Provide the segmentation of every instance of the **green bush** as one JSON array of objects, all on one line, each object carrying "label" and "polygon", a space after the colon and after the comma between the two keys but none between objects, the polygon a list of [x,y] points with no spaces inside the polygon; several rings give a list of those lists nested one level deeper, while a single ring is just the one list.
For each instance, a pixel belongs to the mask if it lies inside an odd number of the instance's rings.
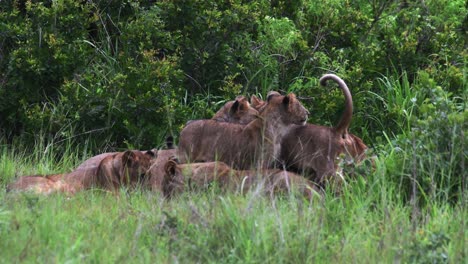
[{"label": "green bush", "polygon": [[92,50],[79,40],[87,36],[86,28],[89,23],[88,8],[79,4],[75,1],[59,1],[51,3],[43,3],[2,1],[0,15],[0,30],[2,34],[0,69],[0,112],[2,117],[0,125],[7,135],[33,131],[38,128],[36,120],[31,120],[27,112],[34,108],[38,109],[42,108],[42,104],[50,100],[56,101],[59,96],[61,86],[65,79],[71,78],[78,68],[83,67]]},{"label": "green bush", "polygon": [[423,204],[441,201],[460,201],[463,189],[467,187],[463,179],[465,169],[464,162],[466,155],[464,148],[468,140],[464,134],[465,121],[468,115],[462,99],[454,96],[437,85],[434,79],[426,72],[419,72],[413,88],[419,90],[419,96],[412,98],[409,109],[401,109],[401,123],[408,124],[390,145],[391,149],[396,147],[398,155],[387,162],[396,164],[388,167],[390,175],[394,182],[400,186],[403,196],[409,199],[417,199]]},{"label": "green bush", "polygon": [[[428,72],[439,86],[457,96],[465,92],[464,71],[468,55],[465,49],[467,12],[463,1],[357,1],[328,0],[324,2],[311,1],[257,1],[253,2],[235,1],[130,1],[17,1],[0,2],[0,57],[0,121],[1,133],[10,139],[19,136],[34,140],[34,131],[43,130],[53,138],[59,132],[64,139],[63,127],[73,127],[75,132],[90,134],[97,140],[105,140],[115,147],[131,146],[148,148],[160,145],[167,134],[176,134],[188,119],[209,117],[221,103],[240,94],[265,94],[270,90],[296,92],[313,114],[310,119],[317,124],[332,125],[338,120],[344,104],[340,90],[320,87],[316,81],[326,72],[336,72],[347,82],[354,96],[355,110],[352,131],[369,143],[385,134],[396,135],[406,128],[397,109],[385,108],[389,91],[381,89],[382,83],[402,81],[408,91],[419,93],[413,85],[420,71]],[[403,93],[401,99],[410,103]]]}]

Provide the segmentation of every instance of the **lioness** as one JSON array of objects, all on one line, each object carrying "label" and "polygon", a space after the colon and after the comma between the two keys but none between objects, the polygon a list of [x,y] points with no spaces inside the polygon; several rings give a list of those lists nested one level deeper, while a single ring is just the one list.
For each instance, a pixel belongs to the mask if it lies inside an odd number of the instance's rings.
[{"label": "lioness", "polygon": [[[239,96],[233,101],[228,101],[211,119],[220,122],[246,124],[254,120],[258,115],[258,111],[251,107],[247,99],[243,96]],[[152,164],[149,172],[150,176],[149,185],[153,191],[162,191],[162,184],[164,173],[164,166],[167,162],[169,158],[176,155],[176,151],[172,142],[172,137],[171,140],[167,140],[166,144],[168,148],[157,151],[157,157]],[[187,124],[194,122],[190,120]]]},{"label": "lioness", "polygon": [[[261,168],[269,168],[279,156],[281,149],[281,142],[283,138],[289,131],[292,124],[301,125],[305,125],[309,113],[296,98],[294,94],[284,96],[277,94],[271,94],[267,99],[266,103],[255,120],[246,125],[218,122],[211,120],[198,120],[187,124],[181,132],[180,137],[178,151],[178,156],[182,163],[195,162],[222,161],[231,166],[237,169],[248,169],[253,166],[257,165]],[[260,164],[255,164],[258,160]]]},{"label": "lioness", "polygon": [[90,170],[97,169],[97,168],[103,159],[109,156],[111,156],[116,154],[119,152],[106,152],[92,157],[86,160],[78,166],[75,170]]},{"label": "lioness", "polygon": [[102,160],[99,165],[96,177],[96,185],[105,189],[116,191],[121,186],[136,187],[139,183],[141,187],[148,179],[148,172],[151,164],[150,164],[155,155],[151,150],[144,153],[140,151],[129,151],[131,150],[119,153],[107,157]]},{"label": "lioness", "polygon": [[163,181],[163,192],[165,196],[169,197],[182,192],[188,188],[203,189],[215,183],[223,190],[239,190],[244,193],[256,186],[263,185],[263,190],[268,193],[273,194],[277,192],[283,192],[298,191],[307,198],[310,199],[317,190],[313,183],[301,176],[287,171],[276,169],[267,169],[258,171],[254,170],[233,170],[228,165],[223,162],[210,162],[200,163],[180,164],[174,159],[169,159],[165,166],[165,173]]},{"label": "lioness", "polygon": [[77,191],[77,187],[80,191],[82,189],[81,184],[76,184],[74,180],[71,184],[66,183],[63,179],[66,174],[69,179],[82,179],[92,177],[96,175],[99,164],[106,157],[114,155],[119,152],[110,152],[104,153],[92,157],[86,160],[82,163],[70,173],[47,175],[36,175],[19,177],[15,182],[10,183],[7,187],[7,191],[30,191],[37,194],[49,194],[55,192],[63,192],[73,194]]},{"label": "lioness", "polygon": [[176,155],[176,149],[162,149],[157,152],[157,156],[155,160],[153,161],[149,170],[149,173],[150,177],[148,183],[150,188],[154,191],[158,191],[162,192],[162,183],[164,175],[164,167],[169,158]]},{"label": "lioness", "polygon": [[38,194],[43,194],[47,195],[57,191],[67,191],[66,184],[61,181],[63,174],[55,174],[51,175],[35,175],[19,177],[16,181],[9,184],[6,189],[7,192],[14,191],[27,191],[32,192]]},{"label": "lioness", "polygon": [[235,123],[245,125],[256,119],[258,115],[258,111],[251,106],[246,97],[242,96],[237,96],[235,100],[227,102],[211,119],[221,122]]},{"label": "lioness", "polygon": [[[254,95],[252,95],[251,98],[251,104],[252,108],[257,109],[255,110],[261,111],[266,104],[267,102],[261,99]],[[279,95],[281,94],[275,91],[270,91],[267,95],[267,97],[272,96]]]},{"label": "lioness", "polygon": [[62,192],[70,194],[93,187],[101,187],[110,190],[115,190],[116,186],[115,183],[120,184],[119,187],[123,185],[133,185],[140,180],[142,173],[147,171],[151,160],[154,156],[154,151],[125,151],[127,152],[106,153],[95,156],[87,160],[70,173],[61,174],[25,176],[19,178],[14,182],[7,186],[7,191],[17,190],[20,191],[31,191],[42,194],[49,194],[55,192]]},{"label": "lioness", "polygon": [[[315,174],[316,181],[321,182],[326,178],[335,174],[337,167],[337,158],[343,153],[346,159],[354,159],[357,163],[364,158],[367,147],[359,137],[348,133],[348,129],[351,121],[353,109],[352,96],[347,86],[343,80],[334,74],[326,74],[320,80],[320,84],[324,86],[328,80],[333,80],[338,83],[345,96],[345,110],[338,124],[334,127],[328,127],[311,124],[304,126],[294,126],[284,138],[281,144],[281,159],[285,164],[287,168],[296,171]],[[252,98],[252,106],[257,109],[261,109],[265,103],[257,98]]]}]

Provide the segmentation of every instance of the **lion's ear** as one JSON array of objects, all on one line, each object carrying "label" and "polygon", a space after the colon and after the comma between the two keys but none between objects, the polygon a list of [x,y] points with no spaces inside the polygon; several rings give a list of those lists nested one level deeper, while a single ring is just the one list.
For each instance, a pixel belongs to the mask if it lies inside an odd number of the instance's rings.
[{"label": "lion's ear", "polygon": [[274,91],[270,91],[267,95],[267,102],[268,102],[273,98],[277,96],[278,96],[282,95],[278,92]]},{"label": "lion's ear", "polygon": [[128,150],[124,152],[122,156],[122,163],[128,166],[134,162],[136,158],[136,154],[133,152],[129,150]]},{"label": "lion's ear", "polygon": [[255,108],[261,104],[261,100],[257,97],[258,96],[252,95],[250,99],[250,101],[251,105]]},{"label": "lion's ear", "polygon": [[155,158],[157,154],[157,153],[152,150],[149,150],[144,153],[144,154],[149,156],[151,158]]},{"label": "lion's ear", "polygon": [[180,164],[180,162],[177,156],[171,155],[173,156],[171,156],[167,159],[176,163],[176,164]]},{"label": "lion's ear", "polygon": [[250,105],[249,101],[244,96],[240,95],[236,97],[236,102],[239,102],[239,109],[242,111],[244,111],[248,109]]},{"label": "lion's ear", "polygon": [[240,105],[239,101],[237,99],[233,104],[230,109],[230,113],[233,114],[239,111]]},{"label": "lion's ear", "polygon": [[174,176],[176,174],[177,164],[175,161],[170,159],[166,162],[165,166],[164,170],[165,168],[166,175],[169,175]]},{"label": "lion's ear", "polygon": [[235,100],[237,101],[241,101],[246,100],[245,96],[241,95],[237,95],[239,96],[236,96]]},{"label": "lion's ear", "polygon": [[291,93],[289,94],[283,98],[283,103],[284,105],[288,105],[295,100],[296,100],[296,97],[294,93]]}]

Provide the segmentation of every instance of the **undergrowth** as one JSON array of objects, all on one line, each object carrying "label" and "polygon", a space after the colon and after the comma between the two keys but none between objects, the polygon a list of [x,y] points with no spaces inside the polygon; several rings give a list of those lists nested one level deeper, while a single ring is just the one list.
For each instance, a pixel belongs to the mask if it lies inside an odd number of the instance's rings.
[{"label": "undergrowth", "polygon": [[[421,206],[413,204],[402,199],[405,195],[392,178],[395,172],[392,163],[396,158],[394,150],[386,158],[376,157],[374,163],[375,170],[355,167],[355,176],[342,186],[339,195],[329,188],[323,197],[316,197],[310,201],[294,195],[285,195],[272,198],[254,190],[244,195],[233,193],[222,193],[215,189],[204,192],[189,192],[169,200],[164,199],[161,194],[142,190],[129,192],[123,188],[118,195],[99,190],[84,191],[72,197],[57,194],[45,197],[26,193],[6,193],[4,186],[0,192],[0,248],[4,262],[89,262],[112,263],[118,262],[141,263],[207,263],[211,262],[236,263],[318,263],[340,262],[379,263],[401,262],[424,263],[462,263],[466,256],[465,241],[466,209],[461,201],[454,204],[435,201]],[[69,170],[87,158],[85,154],[69,146],[70,151],[63,154],[61,159],[55,159],[56,153],[48,154],[38,147],[38,153],[27,153],[8,148],[3,145],[1,151],[0,173],[3,185],[12,180],[16,174],[52,173]]]}]

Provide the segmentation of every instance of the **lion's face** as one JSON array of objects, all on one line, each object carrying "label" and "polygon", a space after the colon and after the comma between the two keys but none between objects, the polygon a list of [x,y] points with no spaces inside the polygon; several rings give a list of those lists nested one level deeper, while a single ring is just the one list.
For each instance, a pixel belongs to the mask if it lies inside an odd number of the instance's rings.
[{"label": "lion's face", "polygon": [[350,162],[354,162],[358,163],[362,161],[366,156],[366,152],[368,148],[360,138],[352,134],[347,134],[347,138],[344,141],[342,153],[346,154],[346,159],[350,161]]},{"label": "lion's face", "polygon": [[[273,120],[281,120],[284,124],[288,124],[305,125],[308,118],[309,112],[296,97],[295,94],[291,93],[285,96],[283,96],[276,92],[270,92],[267,98],[266,104],[260,108],[260,113],[265,113],[265,116]],[[273,111],[272,108],[276,108],[280,111]]]},{"label": "lion's face", "polygon": [[283,117],[287,119],[289,114],[289,118],[292,118],[292,123],[298,125],[304,125],[307,123],[308,117],[310,113],[297,99],[294,93],[289,95],[285,97],[288,98],[288,104],[287,113],[289,113]]},{"label": "lion's face", "polygon": [[152,159],[156,156],[153,151],[147,151],[129,150],[124,152],[120,152],[114,155],[106,157],[100,163],[96,175],[91,177],[84,177],[84,184],[86,187],[96,185],[111,190],[115,190],[123,186],[134,187],[147,181],[147,173],[150,167]]},{"label": "lion's face", "polygon": [[185,188],[184,180],[184,176],[182,172],[182,169],[178,166],[178,162],[174,159],[169,159],[164,167],[164,175],[162,183],[162,188],[164,196],[168,197],[172,197],[172,196],[177,194],[183,192]]},{"label": "lion's face", "polygon": [[260,99],[254,95],[251,98],[251,104],[252,108],[256,109],[261,113],[268,108],[268,104],[270,103],[273,105],[280,105],[283,111],[280,111],[278,116],[275,118],[280,118],[286,123],[300,125],[305,125],[310,114],[310,112],[297,100],[296,95],[292,93],[286,96],[283,96],[279,93],[275,91],[270,91],[267,96],[267,100],[265,101]]},{"label": "lion's face", "polygon": [[[146,180],[147,174],[150,168],[152,159],[155,157],[155,152],[151,151],[126,151],[121,154],[121,157],[118,153],[116,159],[121,159],[121,162],[114,162],[114,169],[121,172],[119,176],[121,184],[128,184],[133,185],[142,182]],[[115,168],[116,164],[118,167],[120,163],[121,168]]]}]

